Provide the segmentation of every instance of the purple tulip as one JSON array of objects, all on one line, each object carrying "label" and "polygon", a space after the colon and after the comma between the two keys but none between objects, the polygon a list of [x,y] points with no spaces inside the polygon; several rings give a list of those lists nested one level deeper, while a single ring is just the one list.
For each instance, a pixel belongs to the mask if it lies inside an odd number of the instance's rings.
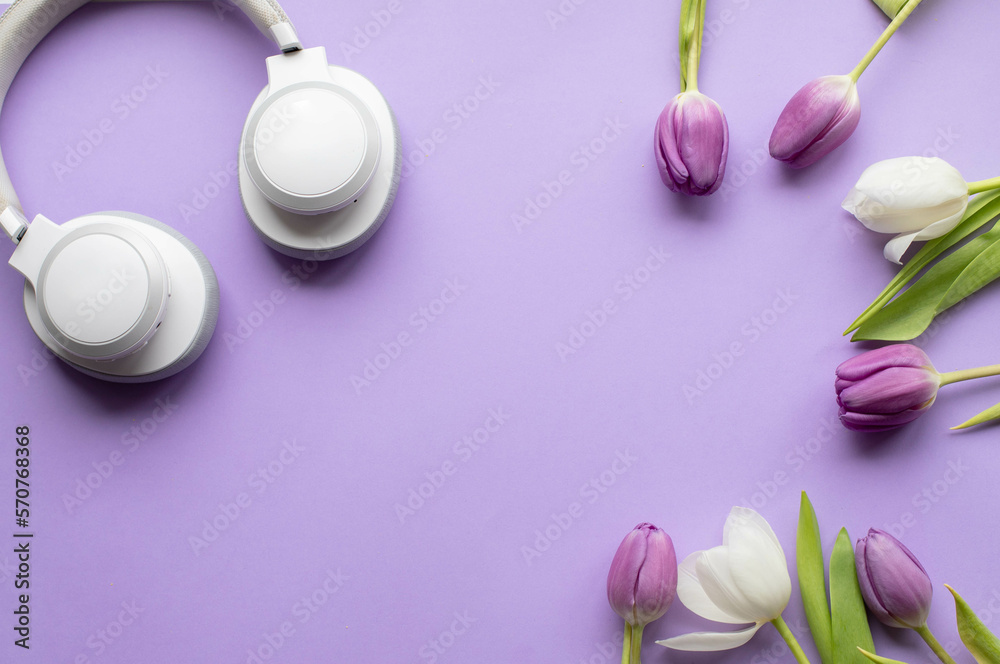
[{"label": "purple tulip", "polygon": [[856,128],[860,118],[860,106],[855,80],[849,76],[823,76],[807,84],[796,93],[784,108],[773,130],[769,144],[769,150],[772,157],[786,163],[793,168],[803,168],[814,163],[847,140]]},{"label": "purple tulip", "polygon": [[837,368],[835,386],[841,421],[846,428],[855,431],[873,432],[892,429],[916,419],[934,403],[942,376],[935,370],[926,354],[917,347],[909,344],[896,344],[863,353],[843,363]]},{"label": "purple tulip", "polygon": [[715,101],[695,90],[682,93],[676,96],[662,112],[657,121],[654,134],[654,149],[660,176],[665,185],[675,192],[698,196],[712,194],[721,186],[727,161],[729,138],[727,121],[721,108]]},{"label": "purple tulip", "polygon": [[613,559],[607,582],[608,599],[614,611],[633,627],[641,627],[663,616],[675,598],[678,575],[678,570],[675,552],[671,539],[664,531],[649,523],[640,523],[624,538]]},{"label": "purple tulip", "polygon": [[932,597],[932,584],[925,570],[912,553],[892,535],[878,529],[870,529],[866,537],[858,541],[855,553],[855,559],[859,584],[866,604],[873,614],[884,624],[894,627],[920,629],[926,624]]}]

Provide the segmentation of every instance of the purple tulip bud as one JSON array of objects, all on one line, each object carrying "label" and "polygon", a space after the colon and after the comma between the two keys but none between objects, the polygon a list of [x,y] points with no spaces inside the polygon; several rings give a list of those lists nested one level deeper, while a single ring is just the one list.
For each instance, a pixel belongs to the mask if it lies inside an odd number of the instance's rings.
[{"label": "purple tulip bud", "polygon": [[870,610],[880,621],[888,626],[915,629],[923,627],[926,623],[930,608],[932,595],[932,584],[925,570],[912,553],[891,534],[875,529],[870,529],[866,537],[858,541],[855,553],[855,559],[859,583],[865,602]]},{"label": "purple tulip bud", "polygon": [[714,193],[721,185],[727,161],[729,138],[727,121],[721,107],[713,100],[697,91],[690,91],[678,94],[662,112],[657,121],[654,134],[654,149],[660,176],[665,185],[675,192],[690,195],[706,195]]},{"label": "purple tulip bud", "polygon": [[613,559],[607,582],[608,599],[614,611],[633,627],[643,626],[663,616],[675,598],[678,575],[678,569],[675,552],[671,539],[664,531],[649,523],[641,523],[624,538]]},{"label": "purple tulip bud", "polygon": [[909,344],[896,344],[863,353],[843,363],[837,368],[835,386],[841,421],[849,430],[868,432],[890,430],[916,419],[933,404],[941,383],[941,376],[934,368],[926,354],[917,347]]},{"label": "purple tulip bud", "polygon": [[823,76],[807,84],[796,93],[784,108],[773,130],[769,144],[769,150],[772,157],[786,163],[793,168],[803,168],[814,163],[847,140],[856,128],[860,118],[860,106],[855,80],[848,76]]}]

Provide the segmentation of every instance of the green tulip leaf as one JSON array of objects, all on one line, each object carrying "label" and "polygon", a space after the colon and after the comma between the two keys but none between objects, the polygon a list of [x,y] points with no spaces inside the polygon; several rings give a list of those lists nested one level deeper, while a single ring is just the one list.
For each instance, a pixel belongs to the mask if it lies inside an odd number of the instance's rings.
[{"label": "green tulip leaf", "polygon": [[954,430],[966,429],[983,423],[995,420],[1000,419],[1000,402],[959,425],[951,428]]},{"label": "green tulip leaf", "polygon": [[1000,190],[976,196],[972,199],[960,224],[944,236],[928,241],[897,274],[876,299],[852,324],[843,334],[849,334],[860,327],[903,289],[921,271],[940,255],[963,240],[982,226],[1000,214]]},{"label": "green tulip leaf", "polygon": [[1000,664],[1000,639],[990,632],[972,609],[954,589],[946,584],[946,588],[951,592],[955,600],[959,634],[962,641],[979,664]]},{"label": "green tulip leaf", "polygon": [[878,664],[906,664],[898,660],[895,660],[879,656],[873,653],[860,648],[857,649],[869,660]]},{"label": "green tulip leaf", "polygon": [[938,312],[946,310],[993,281],[1000,275],[1000,238],[974,258],[953,283],[937,307]]},{"label": "green tulip leaf", "polygon": [[[1000,241],[1000,224],[990,231],[976,238],[933,266],[908,289],[865,322],[852,337],[852,341],[863,340],[888,340],[899,341],[913,339],[925,331],[936,315],[1000,276],[1000,247],[992,246]],[[967,275],[963,274],[971,267]]]},{"label": "green tulip leaf", "polygon": [[841,529],[834,546],[830,561],[830,588],[833,647],[833,661],[837,664],[867,664],[866,657],[858,650],[862,649],[874,653],[875,649],[868,621],[867,613],[857,577],[854,550],[846,529]]},{"label": "green tulip leaf", "polygon": [[807,494],[803,491],[801,497],[796,549],[797,570],[801,594],[807,620],[818,652],[823,664],[834,664],[832,626],[826,586],[825,564],[817,518]]},{"label": "green tulip leaf", "polygon": [[874,0],[874,3],[891,19],[895,17],[907,2],[909,0]]}]

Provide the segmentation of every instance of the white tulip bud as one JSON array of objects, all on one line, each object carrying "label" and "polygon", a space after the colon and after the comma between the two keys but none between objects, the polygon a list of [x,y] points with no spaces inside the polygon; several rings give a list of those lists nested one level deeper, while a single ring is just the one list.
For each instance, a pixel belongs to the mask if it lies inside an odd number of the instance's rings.
[{"label": "white tulip bud", "polygon": [[884,256],[897,264],[912,242],[933,239],[944,235],[954,229],[964,216],[969,201],[969,186],[957,170],[940,158],[904,157],[877,162],[864,171],[854,188],[843,202],[842,206],[868,228],[879,233],[894,233],[899,234],[885,245]]}]

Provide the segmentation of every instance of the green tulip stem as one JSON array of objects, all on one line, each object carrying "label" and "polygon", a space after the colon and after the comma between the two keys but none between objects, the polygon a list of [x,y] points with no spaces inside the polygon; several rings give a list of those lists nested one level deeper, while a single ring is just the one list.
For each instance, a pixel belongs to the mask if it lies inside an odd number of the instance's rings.
[{"label": "green tulip stem", "polygon": [[920,4],[921,0],[909,0],[901,9],[869,51],[849,75],[856,83],[860,76],[900,26],[918,5]]},{"label": "green tulip stem", "polygon": [[940,386],[944,386],[952,383],[996,375],[1000,374],[1000,364],[973,369],[963,370],[945,373],[940,375],[941,381]]},{"label": "green tulip stem", "polygon": [[697,78],[706,12],[707,0],[683,0],[681,6],[679,48],[680,46],[681,92],[698,91]]},{"label": "green tulip stem", "polygon": [[640,664],[640,656],[644,626],[642,625],[638,625],[631,628],[631,634],[630,657],[629,664]]},{"label": "green tulip stem", "polygon": [[623,643],[622,664],[630,664],[631,655],[630,654],[632,629],[631,625],[626,622],[624,629]]},{"label": "green tulip stem", "polygon": [[914,629],[924,640],[932,650],[944,664],[957,664],[954,660],[945,650],[933,635],[926,624]]},{"label": "green tulip stem", "polygon": [[790,650],[799,664],[810,664],[808,659],[795,637],[781,616],[780,616],[771,621],[788,646]]},{"label": "green tulip stem", "polygon": [[993,178],[969,183],[968,184],[968,191],[970,196],[980,193],[1000,188],[1000,177]]}]

